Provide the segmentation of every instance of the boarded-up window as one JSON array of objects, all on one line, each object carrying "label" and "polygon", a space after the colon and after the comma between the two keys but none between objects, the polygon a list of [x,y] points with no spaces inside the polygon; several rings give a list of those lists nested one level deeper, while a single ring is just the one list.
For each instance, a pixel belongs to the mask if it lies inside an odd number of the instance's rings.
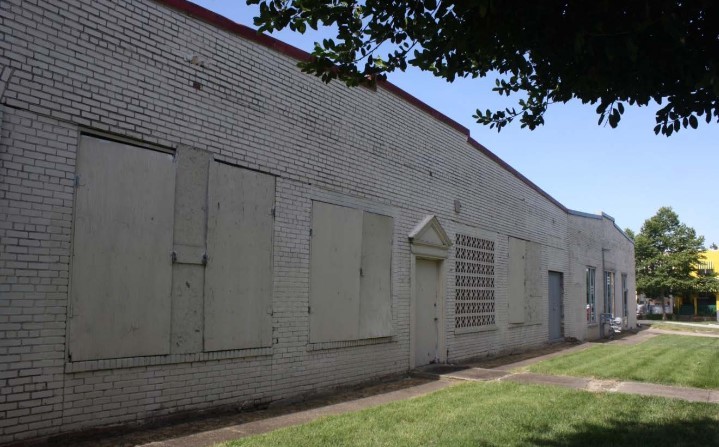
[{"label": "boarded-up window", "polygon": [[595,290],[596,272],[595,268],[591,267],[586,267],[586,293],[587,297],[586,301],[587,315],[587,321],[590,323],[596,323],[596,307],[595,309],[596,301]]},{"label": "boarded-up window", "polygon": [[208,257],[205,280],[204,333],[204,349],[210,351],[251,348],[272,346],[272,258],[273,212],[275,189],[275,177],[215,162],[210,165],[208,197],[207,253]]},{"label": "boarded-up window", "polygon": [[366,212],[363,215],[362,244],[362,252],[360,272],[360,294],[359,339],[382,337],[391,335],[391,256],[393,232],[393,220],[389,217]]},{"label": "boarded-up window", "polygon": [[544,322],[542,310],[547,306],[548,300],[548,287],[543,280],[544,274],[542,269],[541,250],[540,244],[527,240],[526,249],[525,278],[527,303],[526,322],[531,324]]},{"label": "boarded-up window", "polygon": [[495,324],[494,253],[494,241],[457,233],[455,243],[455,328],[465,328],[490,326]]},{"label": "boarded-up window", "polygon": [[310,298],[310,342],[327,342],[391,336],[391,255],[393,224],[393,218],[346,207],[319,202],[313,202],[312,223]]},{"label": "boarded-up window", "polygon": [[542,290],[541,247],[537,243],[509,237],[508,287],[508,309],[509,323],[535,323],[540,321],[540,312],[543,294]]},{"label": "boarded-up window", "polygon": [[83,135],[77,155],[77,180],[74,228],[71,293],[70,356],[73,361],[169,354],[171,290],[171,257],[173,237],[174,187],[175,180],[173,157],[168,154]]}]

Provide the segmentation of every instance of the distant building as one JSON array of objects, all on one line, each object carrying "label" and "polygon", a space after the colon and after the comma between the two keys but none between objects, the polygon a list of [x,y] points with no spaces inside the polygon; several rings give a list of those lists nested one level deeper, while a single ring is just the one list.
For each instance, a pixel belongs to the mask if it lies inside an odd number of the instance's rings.
[{"label": "distant building", "polygon": [[[676,297],[676,305],[679,315],[690,316],[696,316],[715,317],[719,308],[719,293],[706,291],[693,294],[688,297]],[[703,258],[696,274],[702,275],[719,272],[719,250],[714,249],[703,252]]]}]

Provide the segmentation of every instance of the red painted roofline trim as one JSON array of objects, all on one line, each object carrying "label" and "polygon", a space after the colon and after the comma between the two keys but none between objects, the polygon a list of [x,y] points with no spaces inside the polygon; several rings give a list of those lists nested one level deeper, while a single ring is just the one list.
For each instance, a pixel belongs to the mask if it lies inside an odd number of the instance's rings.
[{"label": "red painted roofline trim", "polygon": [[245,25],[240,24],[231,20],[226,17],[216,13],[196,4],[186,0],[154,0],[156,2],[180,11],[230,32],[286,55],[296,59],[306,61],[312,58],[310,54],[298,48],[288,44],[268,35],[259,32]]},{"label": "red painted roofline trim", "polygon": [[[270,48],[280,53],[301,61],[311,60],[311,55],[304,51],[270,36],[259,32],[245,25],[240,24],[187,0],[155,0],[155,2],[162,4],[204,21],[266,47]],[[411,104],[466,136],[468,144],[475,148],[557,206],[566,213],[567,208],[495,154],[471,137],[469,129],[422,101],[388,81],[380,81],[378,86]]]}]

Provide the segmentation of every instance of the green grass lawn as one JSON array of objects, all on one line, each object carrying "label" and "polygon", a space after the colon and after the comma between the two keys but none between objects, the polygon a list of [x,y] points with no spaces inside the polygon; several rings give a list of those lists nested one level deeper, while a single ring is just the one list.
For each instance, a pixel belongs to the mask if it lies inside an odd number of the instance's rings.
[{"label": "green grass lawn", "polygon": [[702,388],[719,388],[719,338],[710,338],[675,335],[660,335],[638,344],[627,346],[608,344],[596,346],[579,352],[541,362],[529,367],[529,371],[546,374],[592,377],[606,379],[627,380],[687,386]]},{"label": "green grass lawn", "polygon": [[597,394],[555,387],[519,384],[507,382],[463,383],[420,398],[390,404],[353,413],[319,419],[313,422],[223,444],[223,446],[501,446],[649,446],[700,446],[719,445],[719,405],[629,395],[602,393]]},{"label": "green grass lawn", "polygon": [[670,330],[682,332],[686,332],[703,333],[714,334],[719,335],[719,328],[715,325],[712,326],[707,323],[699,323],[707,327],[692,326],[670,323],[672,322],[653,322],[649,325],[653,328],[666,330]]}]

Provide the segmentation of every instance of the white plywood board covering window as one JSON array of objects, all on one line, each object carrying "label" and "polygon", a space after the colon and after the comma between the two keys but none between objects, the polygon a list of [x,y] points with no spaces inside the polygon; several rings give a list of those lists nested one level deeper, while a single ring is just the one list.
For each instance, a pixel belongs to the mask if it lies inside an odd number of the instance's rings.
[{"label": "white plywood board covering window", "polygon": [[268,175],[215,162],[210,165],[208,201],[207,251],[208,257],[205,280],[204,341],[205,351],[211,351],[265,347],[272,346],[272,259],[273,211],[275,192],[275,179]]},{"label": "white plywood board covering window", "polygon": [[358,339],[359,327],[358,317],[360,294],[360,272],[362,248],[362,210],[328,204],[321,202],[314,202],[312,211],[311,272],[310,287],[311,291],[310,304],[310,342],[321,342]]},{"label": "white plywood board covering window", "polygon": [[168,354],[170,345],[171,261],[173,230],[175,171],[172,155],[124,144],[83,135],[77,155],[78,184],[76,190],[71,292],[70,356],[75,361]]},{"label": "white plywood board covering window", "polygon": [[542,278],[543,274],[542,268],[541,251],[541,245],[527,240],[526,245],[525,274],[525,296],[527,301],[525,318],[527,323],[537,323],[542,321],[543,299],[545,295]]},{"label": "white plywood board covering window", "polygon": [[390,336],[392,324],[391,293],[391,256],[393,232],[393,221],[391,217],[365,212],[363,216],[362,247],[360,290],[359,338],[373,338]]},{"label": "white plywood board covering window", "polygon": [[509,254],[508,277],[508,319],[509,323],[525,323],[525,318],[526,305],[525,284],[526,243],[527,242],[523,240],[509,237]]},{"label": "white plywood board covering window", "polygon": [[544,294],[541,251],[542,247],[537,243],[509,237],[508,297],[509,301],[509,322],[532,324],[541,322]]},{"label": "white plywood board covering window", "polygon": [[392,325],[391,292],[391,258],[393,231],[393,218],[352,208],[319,202],[313,202],[312,223],[310,298],[310,342],[315,343],[386,337],[391,335]]}]

